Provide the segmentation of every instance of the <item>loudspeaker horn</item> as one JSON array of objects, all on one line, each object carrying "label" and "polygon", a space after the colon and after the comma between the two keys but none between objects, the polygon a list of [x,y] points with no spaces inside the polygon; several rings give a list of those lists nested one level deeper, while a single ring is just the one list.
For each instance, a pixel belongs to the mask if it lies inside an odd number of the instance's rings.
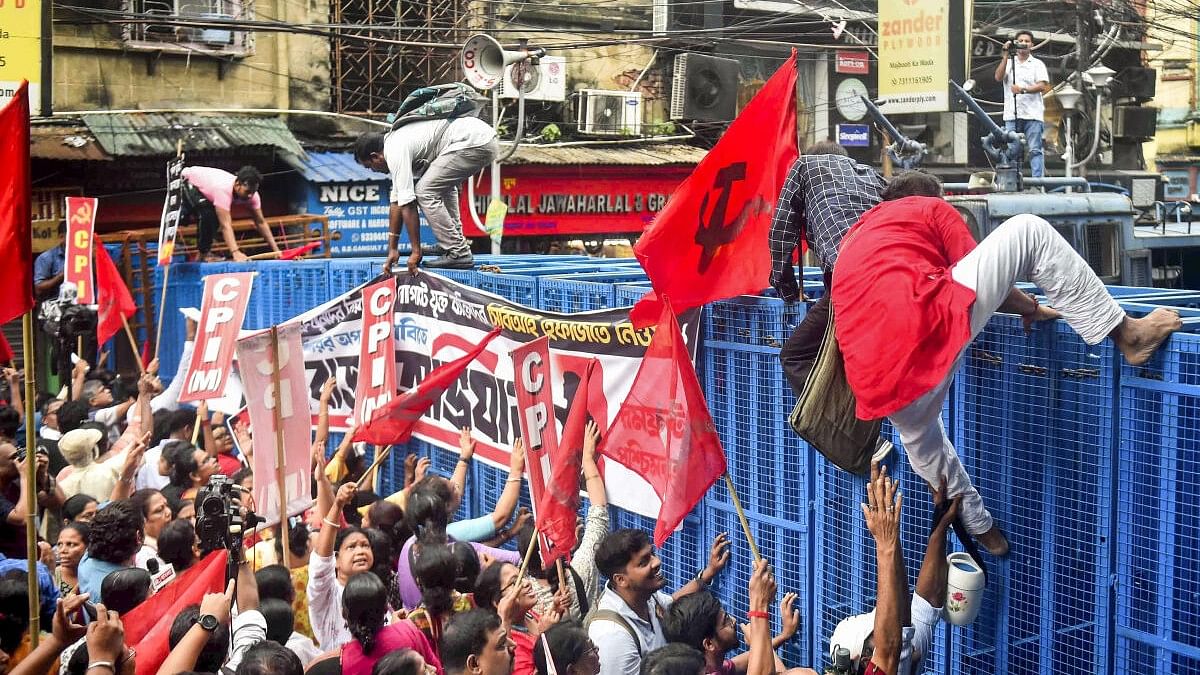
[{"label": "loudspeaker horn", "polygon": [[461,65],[464,76],[468,83],[478,89],[489,90],[499,85],[503,78],[505,66],[531,58],[539,58],[545,54],[545,50],[536,48],[523,49],[519,51],[506,50],[493,38],[485,34],[477,34],[468,39],[461,52]]}]

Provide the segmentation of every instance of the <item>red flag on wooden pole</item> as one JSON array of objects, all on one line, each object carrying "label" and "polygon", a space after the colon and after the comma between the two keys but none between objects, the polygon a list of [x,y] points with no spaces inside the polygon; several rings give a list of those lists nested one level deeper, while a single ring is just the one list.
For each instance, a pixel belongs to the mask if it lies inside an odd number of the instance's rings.
[{"label": "red flag on wooden pole", "polygon": [[375,410],[370,422],[359,428],[352,440],[358,442],[366,442],[378,445],[392,445],[407,442],[421,417],[445,392],[483,351],[493,338],[501,333],[501,328],[496,327],[483,338],[478,345],[458,359],[447,363],[435,369],[415,387],[407,391]]},{"label": "red flag on wooden pole", "polygon": [[669,296],[681,312],[719,299],[761,291],[769,283],[770,267],[768,236],[775,204],[790,167],[798,156],[795,100],[796,60],[795,51],[737,117],[687,179],[678,188],[633,248],[654,289],[635,305],[630,318],[638,327],[651,326],[660,314],[662,296]]},{"label": "red flag on wooden pole", "polygon": [[657,327],[632,386],[599,450],[641,476],[652,486],[663,502],[655,531],[656,546],[662,544],[712,485],[726,470],[725,456],[670,302],[664,297]]},{"label": "red flag on wooden pole", "polygon": [[5,323],[31,310],[34,306],[33,286],[32,222],[30,170],[30,136],[28,82],[22,82],[15,95],[0,111],[0,179],[0,269],[4,270],[6,292],[0,293],[0,324]]}]

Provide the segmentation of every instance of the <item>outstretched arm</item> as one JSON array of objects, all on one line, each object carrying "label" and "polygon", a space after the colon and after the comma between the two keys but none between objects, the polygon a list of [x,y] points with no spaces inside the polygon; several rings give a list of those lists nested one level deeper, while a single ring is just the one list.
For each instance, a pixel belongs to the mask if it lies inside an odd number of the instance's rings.
[{"label": "outstretched arm", "polygon": [[864,516],[876,543],[878,580],[876,614],[873,633],[875,649],[870,661],[885,673],[896,673],[900,662],[903,643],[903,628],[911,623],[906,573],[899,535],[902,497],[895,482],[873,461],[872,477],[867,490],[868,504],[863,506]]}]

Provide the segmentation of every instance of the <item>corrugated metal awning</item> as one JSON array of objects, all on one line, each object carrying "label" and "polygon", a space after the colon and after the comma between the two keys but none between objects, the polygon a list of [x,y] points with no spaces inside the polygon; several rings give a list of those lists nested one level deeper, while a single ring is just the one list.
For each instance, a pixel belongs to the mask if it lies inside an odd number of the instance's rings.
[{"label": "corrugated metal awning", "polygon": [[625,144],[581,146],[541,146],[523,143],[504,164],[575,165],[651,166],[672,165],[695,165],[707,154],[706,150],[685,144],[673,143],[647,143],[643,144]]},{"label": "corrugated metal awning", "polygon": [[104,150],[113,157],[130,156],[162,157],[176,154],[176,143],[182,139],[185,151],[218,151],[253,146],[274,147],[286,154],[302,157],[305,153],[299,142],[280,118],[272,117],[185,113],[115,113],[111,114],[85,113],[80,116]]},{"label": "corrugated metal awning", "polygon": [[[696,165],[706,154],[706,150],[682,144],[659,144],[595,146],[553,146],[521,145],[503,165],[589,165],[634,166]],[[361,167],[350,152],[310,151],[305,158],[289,159],[289,163],[297,169],[306,180],[315,183],[359,182],[389,180],[389,176]]]},{"label": "corrugated metal awning", "polygon": [[388,181],[389,175],[372,171],[361,166],[354,160],[353,153],[337,152],[320,152],[312,151],[307,153],[307,157],[290,162],[301,174],[308,181],[319,184],[345,182]]},{"label": "corrugated metal awning", "polygon": [[112,157],[103,150],[88,128],[76,125],[50,124],[33,124],[30,129],[31,157],[41,159],[71,161],[111,161]]}]

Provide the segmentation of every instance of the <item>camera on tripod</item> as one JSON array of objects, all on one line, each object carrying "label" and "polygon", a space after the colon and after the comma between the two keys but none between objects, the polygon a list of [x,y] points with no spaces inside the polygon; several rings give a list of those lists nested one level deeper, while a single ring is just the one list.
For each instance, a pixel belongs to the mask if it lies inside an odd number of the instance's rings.
[{"label": "camera on tripod", "polygon": [[240,564],[243,558],[243,538],[246,532],[264,521],[251,511],[242,512],[240,493],[247,491],[226,476],[215,475],[210,478],[210,482],[199,491],[195,500],[196,519],[195,528],[203,556],[214,550],[227,549],[233,561]]}]

